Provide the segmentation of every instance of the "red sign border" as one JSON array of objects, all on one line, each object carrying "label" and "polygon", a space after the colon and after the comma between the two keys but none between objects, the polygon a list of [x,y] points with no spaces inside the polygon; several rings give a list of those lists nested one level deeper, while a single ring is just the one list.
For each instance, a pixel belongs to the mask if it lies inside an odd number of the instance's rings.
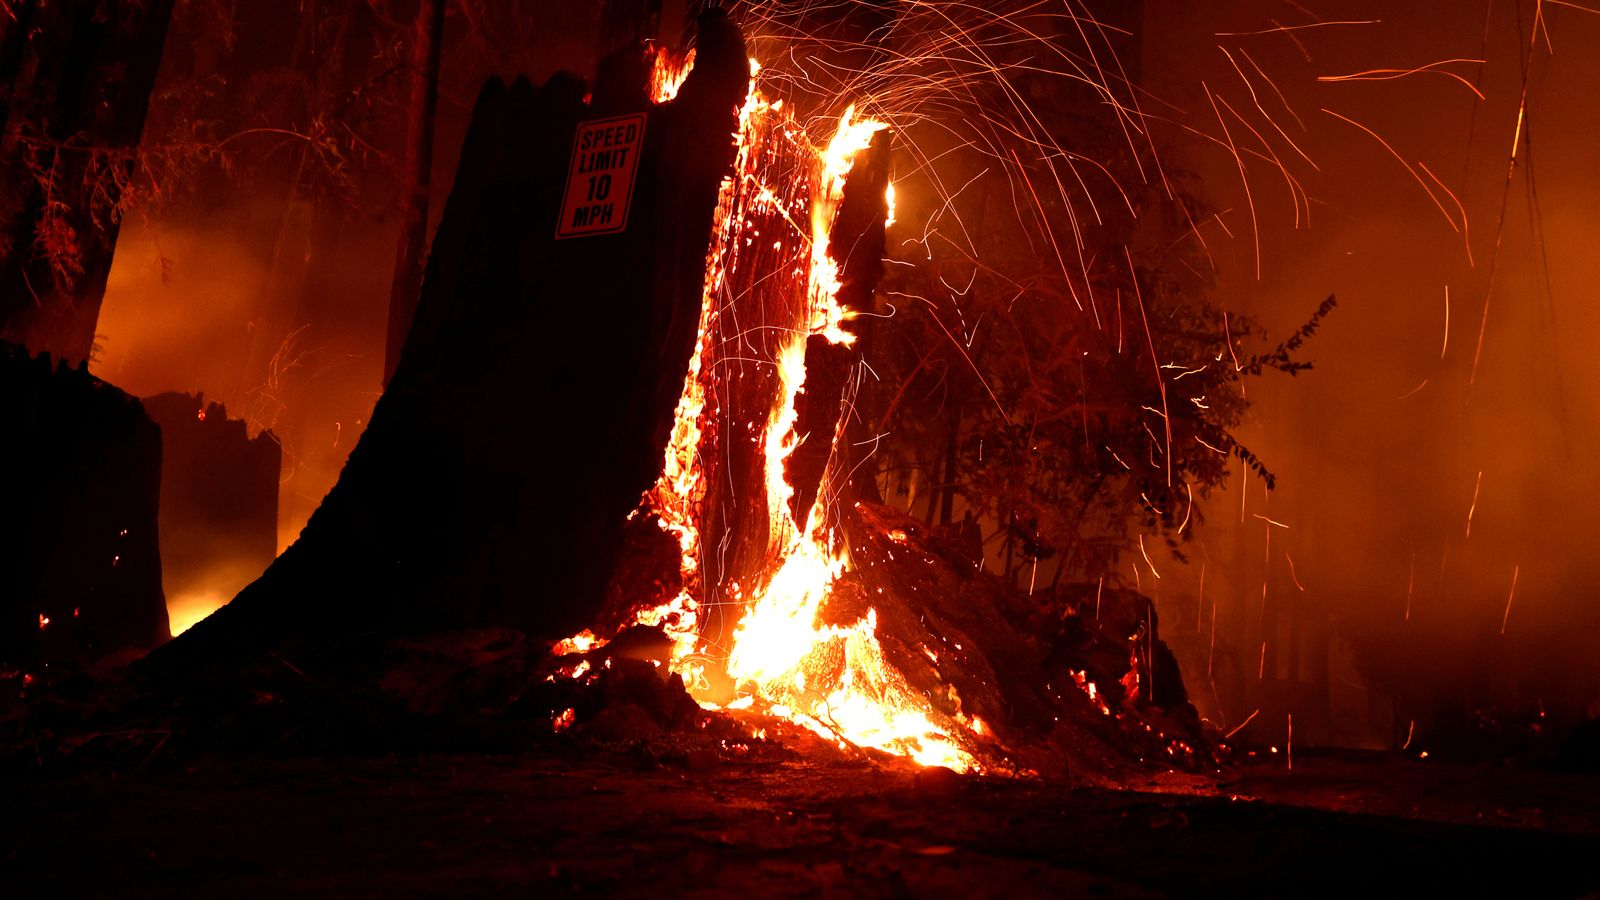
[{"label": "red sign border", "polygon": [[[615,116],[580,121],[575,129],[568,175],[558,212],[556,239],[560,240],[616,234],[627,230],[634,193],[638,181],[639,158],[642,154],[648,118],[646,111]],[[636,151],[630,164],[630,176],[627,196],[618,224],[605,230],[590,230],[568,233],[564,230],[569,197],[576,183],[577,169],[580,157],[578,145],[585,128],[637,119],[640,129]]]}]

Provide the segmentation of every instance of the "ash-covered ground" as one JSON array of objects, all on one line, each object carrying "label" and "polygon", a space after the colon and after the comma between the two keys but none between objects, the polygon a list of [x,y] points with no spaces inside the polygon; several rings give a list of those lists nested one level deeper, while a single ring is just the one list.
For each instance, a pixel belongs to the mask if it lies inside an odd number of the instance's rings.
[{"label": "ash-covered ground", "polygon": [[1027,896],[1081,894],[1116,896],[1582,896],[1600,890],[1600,779],[1507,767],[1421,761],[1388,755],[1297,753],[1292,773],[1278,756],[1214,775],[1151,776],[1120,790],[1079,786],[1072,781],[931,775],[899,762],[657,756],[641,746],[624,752],[414,755],[377,758],[211,758],[171,766],[114,768],[0,784],[0,880],[7,896],[402,896],[444,894],[660,896]]}]

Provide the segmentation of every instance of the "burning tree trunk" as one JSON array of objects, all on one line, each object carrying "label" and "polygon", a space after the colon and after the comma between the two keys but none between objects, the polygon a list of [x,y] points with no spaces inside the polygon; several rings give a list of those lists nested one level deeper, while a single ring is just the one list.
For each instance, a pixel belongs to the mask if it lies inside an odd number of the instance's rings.
[{"label": "burning tree trunk", "polygon": [[[631,622],[664,625],[673,642],[672,661],[704,702],[768,712],[838,743],[868,747],[960,769],[1029,767],[1059,772],[1069,757],[1106,772],[1141,756],[1194,763],[1206,757],[1198,721],[1180,693],[1151,706],[1151,672],[1166,669],[1148,602],[1136,596],[1114,599],[1106,628],[1080,622],[1056,636],[1000,580],[975,576],[970,558],[943,562],[914,525],[880,506],[848,499],[854,462],[840,415],[842,389],[857,358],[846,324],[870,299],[881,264],[887,183],[882,125],[845,114],[826,149],[818,149],[793,119],[753,92],[742,116],[740,147],[707,275],[701,344],[680,402],[678,425],[663,474],[647,506],[680,541],[682,561],[679,595],[655,594],[654,609],[636,599]],[[603,637],[631,619],[623,615],[604,623]],[[591,667],[573,663],[568,670],[581,678]]]},{"label": "burning tree trunk", "polygon": [[[733,152],[734,114],[747,86],[748,66],[741,35],[718,13],[702,19],[694,68],[671,101],[652,102],[649,58],[633,51],[607,61],[587,104],[583,82],[562,73],[538,89],[521,78],[508,88],[495,79],[481,93],[427,270],[420,304],[398,368],[341,478],[295,544],[232,603],[151,660],[157,666],[218,657],[297,633],[500,624],[547,636],[568,633],[592,621],[613,566],[626,517],[656,475],[694,339],[708,237],[719,188]],[[579,121],[630,113],[647,115],[628,227],[617,234],[556,240],[557,219]]]},{"label": "burning tree trunk", "polygon": [[205,402],[204,396],[173,392],[145,399],[143,406],[160,427],[164,452],[160,510],[163,581],[177,632],[217,607],[256,577],[272,562],[277,550],[277,518],[282,450],[271,431],[250,437],[243,419],[229,419],[225,405]]},{"label": "burning tree trunk", "polygon": [[[731,199],[715,293],[708,298],[707,352],[700,365],[711,394],[706,399],[710,412],[696,453],[710,470],[697,513],[702,548],[717,548],[717,553],[702,553],[703,603],[715,612],[748,597],[772,571],[785,535],[774,533],[778,512],[769,493],[768,470],[781,454],[779,445],[785,428],[772,418],[785,403],[786,378],[791,379],[788,389],[799,390],[808,324],[807,278],[812,259],[804,234],[796,234],[793,221],[807,222],[815,174],[811,147],[778,117],[765,117],[747,126],[735,184],[741,195],[757,193],[761,188],[741,174],[756,171],[768,173],[766,182],[785,193],[749,203],[740,195]],[[704,623],[719,644],[733,622],[719,618]]]},{"label": "burning tree trunk", "polygon": [[[735,617],[724,615],[764,590],[798,539],[807,533],[825,473],[840,462],[835,452],[845,388],[859,359],[843,321],[871,295],[881,266],[888,141],[877,137],[875,151],[868,153],[883,125],[845,117],[831,151],[821,155],[794,121],[754,96],[747,107],[733,193],[724,200],[728,212],[707,280],[706,316],[694,389],[703,391],[696,441],[684,448],[704,470],[696,488],[686,491],[671,485],[672,471],[657,490],[656,505],[676,508],[667,518],[694,522],[697,586],[709,618],[700,623],[711,646],[725,646]],[[856,156],[871,160],[846,184]]]},{"label": "burning tree trunk", "polygon": [[124,191],[131,176],[174,0],[119,0],[97,3],[66,3],[26,0],[8,5],[0,19],[0,76],[10,87],[3,99],[4,132],[0,136],[0,337],[73,363],[88,359],[118,232]]}]

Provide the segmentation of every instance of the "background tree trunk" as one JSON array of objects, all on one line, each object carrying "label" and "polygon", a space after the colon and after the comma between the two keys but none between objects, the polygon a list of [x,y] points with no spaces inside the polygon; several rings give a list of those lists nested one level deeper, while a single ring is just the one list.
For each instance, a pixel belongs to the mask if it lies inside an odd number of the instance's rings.
[{"label": "background tree trunk", "polygon": [[445,13],[448,0],[420,0],[413,50],[412,90],[409,103],[404,178],[405,205],[396,258],[387,335],[384,376],[385,386],[392,378],[420,299],[425,260],[433,147]]},{"label": "background tree trunk", "polygon": [[97,3],[23,0],[10,4],[11,17],[0,16],[0,83],[10,86],[0,99],[3,130],[0,134],[0,337],[75,363],[89,358],[119,227],[124,190],[135,170],[135,159],[172,12],[173,0],[107,0]]}]

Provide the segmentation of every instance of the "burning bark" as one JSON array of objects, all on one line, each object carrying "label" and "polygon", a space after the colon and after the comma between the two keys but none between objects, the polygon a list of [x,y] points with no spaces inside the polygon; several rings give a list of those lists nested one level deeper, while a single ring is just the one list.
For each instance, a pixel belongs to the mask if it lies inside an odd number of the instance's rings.
[{"label": "burning bark", "polygon": [[250,438],[244,420],[230,419],[223,404],[205,402],[204,396],[169,392],[144,400],[145,409],[161,428],[163,447],[160,517],[163,583],[177,634],[230,599],[236,591],[260,575],[276,556],[278,499],[282,449],[271,431]]},{"label": "burning bark", "polygon": [[[852,436],[860,437],[853,386],[867,348],[861,333],[873,320],[855,317],[873,310],[875,292],[883,273],[890,155],[889,131],[879,131],[853,162],[828,237],[829,252],[835,256],[839,271],[838,308],[853,319],[851,329],[857,340],[845,346],[822,334],[809,337],[805,348],[806,390],[796,399],[796,433],[804,437],[784,465],[787,479],[795,488],[789,511],[803,525],[831,462],[835,465],[838,485],[849,485],[848,496],[856,496],[855,463],[871,451],[867,441],[829,441],[844,426]],[[875,484],[866,494],[876,498]],[[868,474],[860,483],[874,481]]]},{"label": "burning bark", "polygon": [[[1209,743],[1177,677],[1153,695],[1148,688],[1152,669],[1166,675],[1171,655],[1158,635],[1151,601],[1131,591],[1099,591],[1094,584],[1070,593],[1066,606],[1049,607],[1008,587],[1000,578],[974,570],[961,548],[937,536],[919,522],[888,507],[857,502],[842,516],[854,568],[840,580],[823,611],[824,621],[837,622],[863,617],[870,607],[883,659],[903,677],[913,696],[927,697],[930,717],[984,768],[1062,774],[1070,767],[1079,775],[1108,777],[1150,761],[1189,768],[1211,762]],[[1127,682],[1145,687],[1136,691],[1125,688]]]}]

